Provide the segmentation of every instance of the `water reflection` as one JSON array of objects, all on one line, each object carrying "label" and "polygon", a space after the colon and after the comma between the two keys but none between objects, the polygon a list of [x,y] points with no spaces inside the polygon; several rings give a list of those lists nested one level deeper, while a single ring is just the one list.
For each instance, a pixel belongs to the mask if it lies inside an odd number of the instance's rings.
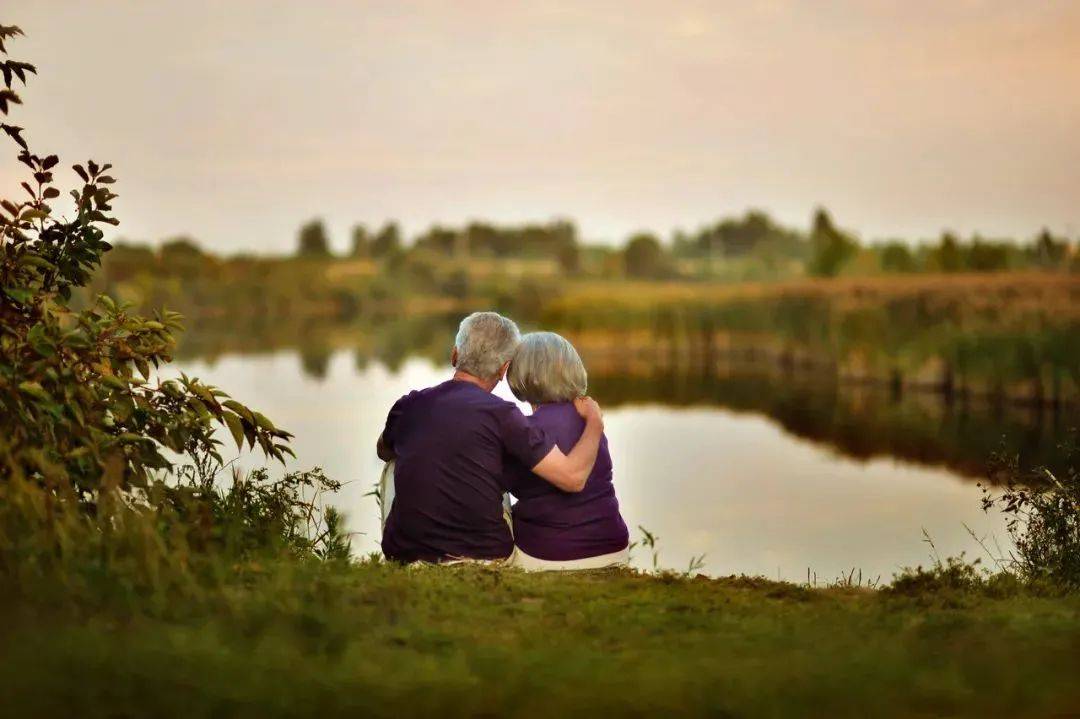
[{"label": "water reflection", "polygon": [[[949,399],[939,394],[875,385],[842,382],[828,372],[800,370],[741,355],[722,355],[694,364],[671,361],[669,347],[637,352],[609,344],[596,345],[579,344],[590,375],[590,390],[606,408],[650,404],[672,407],[711,407],[758,414],[770,418],[792,435],[813,441],[852,459],[894,458],[930,466],[941,466],[969,478],[984,478],[990,457],[1001,452],[1020,457],[1022,465],[1064,469],[1058,445],[1077,424],[1075,413],[1063,407],[1033,407],[968,398]],[[412,356],[438,363],[446,359],[458,316],[428,315],[410,318],[392,318],[369,327],[315,324],[215,332],[212,325],[184,338],[182,358],[212,360],[219,355],[298,351],[304,376],[319,381],[327,380],[331,357],[349,347],[355,371],[362,373],[375,363],[397,373]]]},{"label": "water reflection", "polygon": [[1061,468],[1059,445],[1069,427],[1063,413],[1007,405],[972,402],[948,402],[936,395],[923,393],[899,394],[878,386],[841,384],[834,377],[780,372],[743,363],[717,362],[710,371],[687,374],[610,373],[590,372],[590,389],[605,405],[642,404],[694,407],[710,406],[766,415],[792,434],[824,445],[845,456],[862,460],[891,457],[933,466],[940,465],[969,477],[984,478],[990,456],[1003,451],[1019,455],[1024,464]]},{"label": "water reflection", "polygon": [[[888,577],[900,566],[928,561],[921,530],[927,529],[944,555],[975,548],[963,524],[980,533],[1002,533],[998,519],[981,514],[976,486],[948,471],[881,457],[869,460],[845,457],[840,443],[811,441],[794,436],[782,420],[767,415],[753,397],[763,392],[753,386],[731,387],[726,380],[700,384],[696,393],[686,378],[601,377],[592,380],[607,407],[606,420],[616,471],[616,483],[629,525],[644,525],[660,536],[661,560],[667,567],[685,567],[691,556],[706,554],[707,570],[713,573],[745,572],[803,580],[808,569],[829,580],[856,566],[867,575]],[[348,513],[351,528],[360,533],[354,545],[361,554],[377,550],[378,529],[374,500],[365,496],[381,469],[372,447],[391,402],[408,390],[433,384],[449,376],[445,363],[413,357],[392,368],[368,354],[359,367],[358,353],[338,350],[315,362],[295,352],[223,357],[214,362],[187,359],[176,368],[225,386],[296,434],[297,466],[321,464],[328,474],[348,483],[334,502]],[[848,416],[827,426],[856,428],[873,406],[864,400],[825,401],[795,394],[768,400],[781,416],[813,418],[820,401],[825,416]],[[729,400],[739,412],[722,407],[721,397],[743,397]],[[828,438],[845,433],[829,429]],[[496,391],[509,398],[504,385]]]}]

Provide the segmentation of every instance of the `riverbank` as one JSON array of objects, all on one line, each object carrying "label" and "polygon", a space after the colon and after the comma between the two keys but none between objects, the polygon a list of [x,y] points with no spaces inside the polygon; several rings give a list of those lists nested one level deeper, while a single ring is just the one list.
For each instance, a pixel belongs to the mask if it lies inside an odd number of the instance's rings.
[{"label": "riverbank", "polygon": [[[197,331],[181,339],[181,356],[202,356],[299,348],[316,368],[331,348],[350,347],[359,358],[377,357],[392,365],[412,353],[443,358],[461,316],[480,307],[497,309],[517,319],[524,329],[553,329],[569,336],[595,374],[709,375],[725,364],[743,364],[845,384],[879,386],[895,394],[930,394],[952,403],[1032,407],[1048,413],[1073,410],[1080,400],[1080,273],[1024,272],[866,277],[727,284],[698,282],[565,279],[538,286],[522,281],[508,292],[480,283],[456,298],[419,293],[391,302],[354,277],[336,278],[333,263],[301,265],[314,275],[306,282],[241,274],[232,285],[201,276],[153,286],[174,288],[171,295],[136,292],[130,284],[105,282],[101,288],[134,302],[146,313],[164,304],[197,320]],[[331,296],[319,302],[271,301],[269,287],[322,286]]]},{"label": "riverbank", "polygon": [[897,393],[932,393],[952,401],[1058,408],[1080,402],[1080,371],[1075,360],[1080,349],[1080,276],[1033,272],[852,278],[724,285],[695,285],[684,283],[578,283],[545,306],[540,325],[564,331],[595,366],[645,366],[671,373],[712,372],[719,363],[750,363],[788,373],[831,377],[844,384],[874,384]]},{"label": "riverbank", "polygon": [[1080,711],[1080,598],[1035,597],[1007,584],[965,590],[914,581],[899,592],[851,587],[817,589],[748,578],[709,579],[620,573],[571,576],[535,575],[473,567],[407,569],[374,561],[352,565],[288,562],[278,565],[235,566],[220,589],[183,602],[147,603],[116,602],[104,591],[78,601],[62,591],[32,602],[8,597],[0,637],[0,704],[14,715],[147,716],[548,716],[795,715],[858,716],[1045,716]]}]

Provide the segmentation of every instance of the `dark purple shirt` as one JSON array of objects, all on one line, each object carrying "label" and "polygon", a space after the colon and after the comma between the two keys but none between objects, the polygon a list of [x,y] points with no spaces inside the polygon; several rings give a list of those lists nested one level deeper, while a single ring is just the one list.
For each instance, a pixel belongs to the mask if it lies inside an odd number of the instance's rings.
[{"label": "dark purple shirt", "polygon": [[[608,448],[607,438],[603,435],[596,462],[583,490],[579,493],[565,493],[531,472],[530,468],[517,461],[507,464],[506,484],[518,500],[513,509],[514,540],[520,550],[535,558],[554,561],[576,560],[616,552],[627,547],[629,539],[628,530],[621,516],[613,484],[613,467]],[[531,425],[553,439],[565,454],[571,451],[584,432],[585,423],[571,403],[541,404],[529,419]]]},{"label": "dark purple shirt", "polygon": [[437,562],[455,558],[498,559],[511,555],[514,542],[503,516],[504,468],[512,460],[530,468],[539,463],[555,444],[539,428],[532,426],[515,404],[497,397],[470,382],[450,380],[434,387],[409,393],[394,404],[387,418],[382,440],[396,454],[395,497],[384,528],[382,547],[387,558],[403,562],[422,561]]}]

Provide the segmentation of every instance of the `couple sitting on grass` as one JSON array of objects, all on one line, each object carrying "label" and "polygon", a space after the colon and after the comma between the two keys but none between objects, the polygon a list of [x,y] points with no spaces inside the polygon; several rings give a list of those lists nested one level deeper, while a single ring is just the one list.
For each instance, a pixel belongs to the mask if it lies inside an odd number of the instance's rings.
[{"label": "couple sitting on grass", "polygon": [[[383,475],[383,551],[388,559],[404,562],[502,561],[527,570],[565,570],[594,569],[625,565],[628,560],[628,531],[621,516],[612,481],[612,467],[599,406],[586,396],[587,374],[575,348],[558,334],[543,332],[521,336],[514,322],[494,312],[479,312],[462,320],[450,358],[456,374],[443,384],[406,394],[393,405],[378,443],[378,457],[389,463]],[[532,405],[533,413],[526,417],[516,405],[491,394],[505,375],[515,397]],[[509,494],[518,500],[511,508]]]}]

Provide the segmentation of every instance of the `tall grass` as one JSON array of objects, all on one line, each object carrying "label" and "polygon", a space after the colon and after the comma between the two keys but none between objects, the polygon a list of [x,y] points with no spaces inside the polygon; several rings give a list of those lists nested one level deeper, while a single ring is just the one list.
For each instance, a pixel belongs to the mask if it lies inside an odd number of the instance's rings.
[{"label": "tall grass", "polygon": [[779,364],[810,366],[860,380],[873,379],[898,386],[931,388],[952,396],[987,395],[1034,403],[1062,404],[1080,400],[1080,277],[1049,273],[826,280],[719,287],[667,284],[625,286],[618,283],[584,285],[549,303],[540,322],[597,345],[597,335],[622,352],[651,352],[658,363],[681,361],[708,363],[720,354],[753,351]]},{"label": "tall grass", "polygon": [[59,601],[69,606],[115,604],[140,612],[156,612],[175,602],[195,603],[222,590],[258,565],[348,559],[350,549],[340,516],[333,508],[321,506],[321,493],[339,488],[317,469],[270,479],[262,468],[245,475],[234,471],[225,485],[189,467],[170,482],[156,481],[138,492],[106,488],[98,494],[92,511],[73,495],[18,478],[0,485],[0,592],[10,600],[45,605]]}]

